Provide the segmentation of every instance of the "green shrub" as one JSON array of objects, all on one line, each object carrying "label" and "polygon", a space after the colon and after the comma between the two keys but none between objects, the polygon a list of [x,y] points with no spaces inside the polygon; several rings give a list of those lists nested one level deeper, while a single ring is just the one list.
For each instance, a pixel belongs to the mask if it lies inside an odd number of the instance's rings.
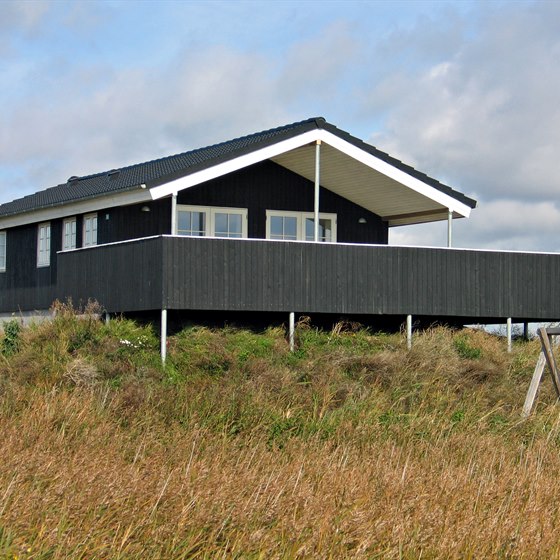
[{"label": "green shrub", "polygon": [[18,351],[20,343],[21,326],[17,319],[12,319],[4,324],[4,337],[2,340],[1,350],[3,355],[8,356],[12,355]]},{"label": "green shrub", "polygon": [[453,344],[458,354],[461,358],[474,360],[482,358],[482,353],[481,349],[472,346],[468,341],[467,337],[463,336],[454,337]]}]

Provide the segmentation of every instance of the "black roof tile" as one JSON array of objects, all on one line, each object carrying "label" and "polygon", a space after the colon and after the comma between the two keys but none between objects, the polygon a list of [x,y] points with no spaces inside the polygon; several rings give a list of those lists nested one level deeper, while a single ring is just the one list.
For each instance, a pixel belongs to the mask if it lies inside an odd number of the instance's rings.
[{"label": "black roof tile", "polygon": [[93,198],[134,189],[143,184],[153,187],[210,167],[253,151],[317,128],[322,128],[332,133],[418,179],[464,203],[473,208],[477,205],[475,201],[368,144],[328,123],[321,116],[237,138],[225,142],[142,163],[81,177],[71,177],[67,182],[4,204],[0,205],[0,218]]}]

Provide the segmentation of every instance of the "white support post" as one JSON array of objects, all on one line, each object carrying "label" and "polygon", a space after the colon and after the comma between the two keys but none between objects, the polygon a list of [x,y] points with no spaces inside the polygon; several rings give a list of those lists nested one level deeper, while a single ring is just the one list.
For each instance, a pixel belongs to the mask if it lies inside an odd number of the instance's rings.
[{"label": "white support post", "polygon": [[409,351],[412,347],[412,315],[408,314],[410,315],[407,315],[406,326],[407,346],[407,348]]},{"label": "white support post", "polygon": [[526,418],[529,416],[535,400],[538,390],[544,371],[546,363],[545,353],[542,350],[537,361],[531,382],[527,393],[522,412],[522,416]]},{"label": "white support post", "polygon": [[107,325],[108,325],[110,321],[110,314],[107,312],[105,312],[104,317],[106,326]]},{"label": "white support post", "polygon": [[173,193],[172,195],[171,216],[171,235],[177,235],[177,193]]},{"label": "white support post", "polygon": [[161,325],[160,346],[160,350],[161,354],[162,362],[165,365],[167,350],[167,309],[161,309]]},{"label": "white support post", "polygon": [[448,213],[448,217],[447,238],[447,247],[450,248],[452,247],[452,227],[453,213],[451,209],[449,209]]},{"label": "white support post", "polygon": [[320,191],[320,153],[321,141],[317,139],[316,144],[315,171],[314,196],[314,241],[317,242],[319,241],[319,207],[320,199],[319,201]]},{"label": "white support post", "polygon": [[509,316],[507,319],[506,327],[507,343],[507,349],[508,353],[511,353],[512,349],[512,320]]},{"label": "white support post", "polygon": [[290,311],[289,316],[289,344],[290,352],[294,352],[295,348],[295,313]]}]

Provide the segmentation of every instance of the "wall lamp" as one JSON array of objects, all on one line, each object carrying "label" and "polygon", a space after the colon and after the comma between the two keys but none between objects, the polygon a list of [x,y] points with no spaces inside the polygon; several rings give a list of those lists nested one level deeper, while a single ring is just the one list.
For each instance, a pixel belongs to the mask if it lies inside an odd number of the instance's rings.
[{"label": "wall lamp", "polygon": [[141,212],[150,212],[151,210],[149,206],[145,205],[141,207]]},{"label": "wall lamp", "polygon": [[358,223],[361,224],[366,224],[367,222],[366,218],[362,217],[358,219]]}]

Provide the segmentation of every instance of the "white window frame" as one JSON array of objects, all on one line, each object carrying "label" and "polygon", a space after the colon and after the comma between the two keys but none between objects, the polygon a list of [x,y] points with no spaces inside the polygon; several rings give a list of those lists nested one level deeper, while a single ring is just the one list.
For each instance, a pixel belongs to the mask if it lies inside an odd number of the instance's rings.
[{"label": "white window frame", "polygon": [[[308,218],[314,219],[314,212],[302,212],[273,210],[266,210],[266,239],[276,241],[285,241],[280,239],[271,239],[271,217],[295,217],[297,220],[297,241],[314,241],[312,240],[307,240],[305,233],[305,220]],[[337,237],[337,213],[321,213],[319,215],[319,219],[330,219],[332,223],[332,239],[329,241],[325,241],[319,240],[319,242],[336,243]]]},{"label": "white window frame", "polygon": [[[0,273],[6,271],[7,251],[7,236],[6,231],[0,231],[0,245],[3,249],[0,253]],[[2,251],[4,256],[2,258]]]},{"label": "white window frame", "polygon": [[[96,246],[98,238],[98,217],[97,213],[85,214],[83,218],[82,237],[82,247]],[[87,232],[88,222],[92,224],[95,219],[95,229],[92,228],[92,237],[90,241],[87,240]]]},{"label": "white window frame", "polygon": [[[77,247],[77,218],[74,216],[63,220],[62,231],[62,251],[66,251],[74,249]],[[67,226],[70,226],[70,231],[67,235]]]},{"label": "white window frame", "polygon": [[39,224],[38,223],[37,236],[37,267],[49,267],[51,263],[51,222],[44,222]]},{"label": "white window frame", "polygon": [[204,237],[218,237],[215,233],[216,214],[226,214],[241,215],[242,223],[242,227],[241,238],[235,237],[229,237],[219,236],[220,238],[231,239],[246,239],[248,235],[248,229],[247,225],[248,221],[248,212],[247,208],[219,207],[213,207],[186,205],[177,205],[177,225],[179,222],[179,213],[182,211],[205,213],[205,228]]}]

